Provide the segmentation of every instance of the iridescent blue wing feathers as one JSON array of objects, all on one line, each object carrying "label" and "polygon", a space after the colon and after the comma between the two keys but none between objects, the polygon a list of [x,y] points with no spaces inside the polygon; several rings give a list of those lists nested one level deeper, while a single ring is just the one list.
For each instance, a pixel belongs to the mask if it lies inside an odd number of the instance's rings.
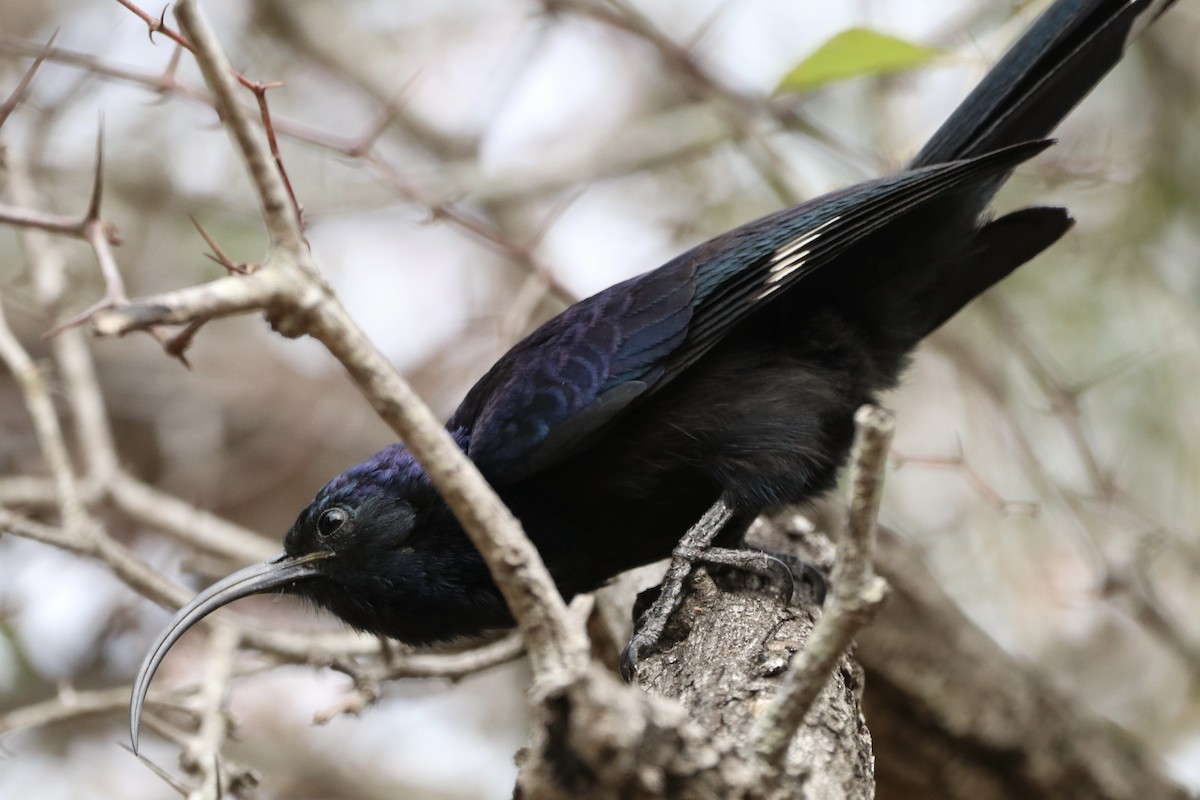
[{"label": "iridescent blue wing feathers", "polygon": [[1049,142],[1029,142],[966,161],[934,166],[858,185],[761,219],[691,250],[658,269],[615,286],[581,302],[542,326],[498,361],[467,396],[449,425],[469,432],[468,454],[493,482],[517,481],[548,467],[590,443],[620,412],[655,392],[713,348],[734,327],[773,298],[797,286],[807,276],[830,265],[849,248],[931,200],[952,194],[1014,167],[1044,149]]}]

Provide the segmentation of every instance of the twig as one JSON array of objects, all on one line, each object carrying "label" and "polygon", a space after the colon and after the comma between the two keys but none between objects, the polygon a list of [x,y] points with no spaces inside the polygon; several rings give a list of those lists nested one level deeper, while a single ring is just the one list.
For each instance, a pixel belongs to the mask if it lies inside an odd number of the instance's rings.
[{"label": "twig", "polygon": [[[0,507],[25,508],[45,509],[53,507],[58,503],[53,478],[29,475],[15,475],[0,479]],[[87,503],[93,502],[97,493],[95,487],[87,484],[80,484],[81,498]]]},{"label": "twig", "polygon": [[891,455],[896,470],[910,464],[930,469],[950,470],[959,473],[970,487],[991,506],[1003,513],[1020,513],[1035,517],[1041,508],[1036,501],[1009,499],[991,485],[969,462],[960,444],[958,450],[954,456],[945,457],[909,455],[893,448]]},{"label": "twig", "polygon": [[112,539],[85,513],[81,527],[74,530],[57,528],[34,521],[0,508],[0,530],[82,554],[96,557],[106,562],[120,579],[140,593],[167,607],[179,607],[191,597],[191,593],[168,579],[136,557],[128,548]]},{"label": "twig", "polygon": [[200,725],[195,737],[191,739],[185,752],[184,762],[189,771],[200,774],[200,783],[189,795],[189,800],[217,800],[223,796],[224,783],[221,772],[221,750],[226,738],[228,725],[224,704],[233,674],[233,662],[239,645],[239,635],[234,629],[222,625],[213,632],[208,649],[209,667],[201,688],[199,700]]},{"label": "twig", "polygon": [[1085,425],[1079,403],[1079,392],[1060,380],[1051,366],[1049,356],[1044,353],[1013,310],[1000,298],[994,295],[986,295],[979,306],[987,317],[995,333],[1015,352],[1051,403],[1053,410],[1075,450],[1095,491],[1102,495],[1113,492],[1113,480],[1111,475],[1103,469]]},{"label": "twig", "polygon": [[154,33],[161,33],[182,47],[190,50],[191,46],[189,42],[164,23],[165,7],[163,16],[156,18],[128,0],[116,0],[120,4],[133,13],[147,25],[149,38],[152,43]]},{"label": "twig", "polygon": [[224,268],[231,274],[249,274],[254,271],[243,263],[235,263],[208,233],[194,216],[189,215],[190,220],[201,237],[213,252],[207,255],[210,259]]},{"label": "twig", "polygon": [[[120,743],[121,747],[142,763],[161,780],[181,795],[187,797],[189,790],[185,783],[152,761],[144,754],[136,753],[128,744]],[[147,717],[147,724],[155,728],[157,733],[161,733],[162,727],[151,717]]]},{"label": "twig", "polygon": [[1105,595],[1123,595],[1129,612],[1146,630],[1155,635],[1187,665],[1193,679],[1193,687],[1200,678],[1200,645],[1192,634],[1181,625],[1165,610],[1166,606],[1159,595],[1156,583],[1147,571],[1151,547],[1150,537],[1142,537],[1126,567],[1122,569],[1110,567],[1104,590]]},{"label": "twig", "polygon": [[[266,141],[235,97],[236,87],[212,33],[191,0],[185,0],[175,9],[183,32],[191,42],[222,119],[251,173],[272,245],[261,269],[252,275],[223,278],[206,285],[95,310],[90,319],[93,331],[101,335],[114,335],[164,324],[191,322],[251,310],[265,310],[275,327],[286,335],[312,334],[340,359],[378,412],[405,440],[484,555],[525,636],[537,676],[558,676],[582,664],[588,650],[582,632],[571,625],[563,602],[536,551],[519,526],[450,437],[384,357],[369,342],[332,295],[309,254]],[[124,579],[162,602],[178,603],[178,589],[148,569],[113,541],[101,535],[92,551],[107,559]],[[113,264],[100,261],[108,279]],[[106,251],[97,244],[98,259]]]},{"label": "twig", "polygon": [[[86,239],[83,220],[33,209],[12,207],[0,204],[0,223],[23,228],[35,228],[49,232],[81,239]],[[120,243],[115,232],[111,232],[111,242]]]},{"label": "twig", "polygon": [[388,655],[378,662],[371,664],[333,662],[329,666],[354,678],[365,677],[379,683],[400,678],[442,678],[454,681],[517,658],[524,652],[524,644],[520,636],[511,633],[493,642],[459,652],[444,653],[414,652]]},{"label": "twig", "polygon": [[574,303],[578,298],[553,273],[550,267],[537,259],[529,245],[524,245],[511,239],[494,226],[463,210],[450,201],[440,200],[426,196],[408,181],[397,167],[385,158],[374,147],[356,155],[374,168],[406,199],[427,208],[433,219],[445,220],[507,258],[523,267],[543,281],[548,292],[564,303]]},{"label": "twig", "polygon": [[509,634],[495,641],[460,652],[446,653],[413,652],[400,655],[394,654],[388,640],[382,640],[385,646],[380,648],[382,658],[365,663],[349,658],[338,658],[331,661],[329,667],[348,676],[353,681],[353,690],[332,707],[316,712],[313,718],[314,724],[323,725],[342,714],[357,716],[378,700],[384,682],[405,678],[438,678],[454,681],[516,659],[524,653],[524,643],[519,635]]},{"label": "twig", "polygon": [[[83,323],[96,311],[125,303],[128,299],[122,278],[111,249],[112,245],[122,243],[113,226],[102,219],[101,210],[103,191],[104,138],[102,123],[97,136],[95,168],[92,192],[88,208],[75,233],[85,240],[91,248],[99,266],[106,288],[104,296],[101,300],[51,329],[44,336],[54,337]],[[168,354],[187,364],[182,347],[173,337],[160,326],[150,326],[145,329],[161,343]]]},{"label": "twig", "polygon": [[789,204],[797,202],[800,193],[780,176],[793,174],[786,167],[786,161],[756,123],[765,118],[779,126],[798,130],[842,159],[855,170],[861,170],[864,165],[873,165],[875,175],[887,167],[875,154],[856,150],[794,110],[774,104],[770,99],[736,91],[705,67],[688,48],[673,41],[648,18],[624,0],[541,0],[547,13],[572,12],[641,39],[651,46],[689,94],[714,105],[735,137],[747,146],[746,153],[764,180],[781,199]]},{"label": "twig", "polygon": [[483,557],[524,636],[536,678],[552,685],[583,666],[588,648],[582,629],[572,624],[565,605],[538,552],[509,511],[415,393],[353,323],[339,303],[329,303],[313,321],[310,332],[339,359],[366,394],[381,417],[399,433],[437,487]]},{"label": "twig", "polygon": [[[105,562],[121,580],[136,591],[170,609],[178,608],[192,596],[191,591],[170,581],[142,562],[129,550],[98,530],[88,542],[59,528],[40,523],[0,507],[0,531],[97,558]],[[374,638],[346,632],[319,632],[308,630],[261,629],[234,614],[225,613],[221,620],[201,623],[235,627],[247,646],[260,650],[280,662],[334,667],[340,659],[378,654],[378,642]],[[499,642],[463,652],[406,652],[391,655],[386,666],[377,670],[377,680],[405,677],[442,677],[454,680],[516,657],[519,653],[519,641],[505,644]]]},{"label": "twig", "polygon": [[57,36],[57,30],[49,39],[9,96],[0,107],[0,127],[1,129],[11,114],[24,100],[35,76],[53,48],[53,44]]},{"label": "twig", "polygon": [[114,503],[125,512],[138,519],[169,534],[177,540],[203,551],[241,562],[250,563],[271,556],[279,548],[257,534],[181,500],[122,472],[114,475],[108,488]]},{"label": "twig", "polygon": [[[249,79],[226,62],[221,65],[235,80],[254,94],[259,111],[263,131],[267,137],[271,154],[295,213],[298,226],[303,229],[303,211],[293,190],[279,151],[272,118],[266,98],[266,91],[283,86],[282,82],[264,83]],[[184,49],[195,54],[196,50],[192,43],[165,24],[166,7],[157,19],[128,0],[117,1],[147,24],[149,37],[152,42],[154,33],[162,33],[179,45],[167,69],[167,75],[173,76],[175,70],[180,49]],[[198,30],[193,29],[193,38]]]},{"label": "twig", "polygon": [[[61,690],[54,698],[17,708],[0,715],[0,735],[15,731],[74,721],[84,717],[106,714],[126,710],[129,700],[129,690],[126,685],[111,688],[87,691]],[[158,710],[169,709],[186,713],[193,713],[184,705],[172,699],[181,690],[177,690],[170,695],[159,692],[151,692],[146,702],[148,707]]]},{"label": "twig", "polygon": [[795,655],[776,695],[751,732],[748,751],[773,766],[779,766],[785,758],[789,743],[856,632],[868,623],[886,595],[887,583],[872,570],[876,526],[889,445],[894,429],[894,421],[890,412],[876,406],[862,406],[855,415],[856,437],[852,461],[852,494],[848,524],[838,543],[838,554],[832,577],[833,594],[804,649]]},{"label": "twig", "polygon": [[[1130,568],[1115,563],[1103,545],[1104,533],[1112,530],[1118,511],[1131,516],[1140,524],[1157,529],[1168,529],[1157,516],[1141,506],[1128,492],[1115,484],[1090,486],[1105,502],[1101,513],[1096,513],[1088,500],[1049,475],[1031,436],[1011,414],[1000,414],[996,417],[1005,427],[1005,432],[1016,447],[1024,468],[1022,474],[1034,482],[1042,496],[1058,501],[1066,511],[1072,524],[1064,527],[1071,535],[1095,576],[1096,592],[1123,612],[1130,612],[1148,630],[1192,669],[1200,657],[1200,652],[1172,619],[1173,615],[1157,603],[1157,598],[1139,590],[1139,581],[1130,576]],[[943,348],[959,373],[974,383],[993,406],[1001,410],[1007,405],[1002,389],[982,368],[980,359],[961,348]],[[1090,446],[1081,418],[1059,403],[1055,403],[1055,417],[1073,419],[1072,423],[1064,422],[1068,435],[1081,450],[1081,458],[1087,460]],[[1195,574],[1198,562],[1187,544],[1190,537],[1186,532],[1172,531],[1171,539],[1173,548]],[[1066,386],[1044,365],[1025,362],[1039,383],[1047,381],[1046,392],[1053,397],[1055,386]],[[1103,469],[1088,473],[1092,478],[1105,476]],[[1123,529],[1134,523],[1118,523]],[[1018,354],[1026,352],[1018,346]]]},{"label": "twig", "polygon": [[[74,486],[82,502],[89,504],[106,498],[134,518],[172,534],[175,538],[205,551],[247,563],[265,558],[273,550],[261,537],[134,479],[120,469],[114,440],[92,360],[83,333],[70,329],[51,340],[55,358],[73,420],[78,449],[87,463],[86,480]],[[32,267],[33,281],[40,304],[49,311],[57,305],[62,292],[64,260],[61,253],[41,231],[25,229],[23,238]],[[9,189],[16,201],[29,206],[36,200],[23,160],[14,156],[9,158]],[[43,490],[30,480],[16,488],[36,501]],[[57,503],[59,495],[56,486],[48,486],[48,498]]]},{"label": "twig", "polygon": [[206,19],[191,0],[185,0],[175,7],[175,14],[183,32],[190,42],[198,65],[213,96],[224,127],[249,170],[259,199],[272,248],[280,248],[297,254],[306,248],[297,216],[289,212],[293,207],[287,187],[278,168],[263,130],[246,112],[238,97],[237,81],[233,77],[234,73]]},{"label": "twig", "polygon": [[78,553],[77,540],[67,533],[58,528],[25,518],[0,506],[0,533],[7,533],[31,540],[73,551]]},{"label": "twig", "polygon": [[2,304],[0,304],[0,357],[20,384],[26,407],[32,419],[41,450],[56,484],[56,493],[63,524],[69,536],[78,536],[89,524],[88,515],[79,497],[75,477],[56,412],[41,371],[19,342],[7,323]]},{"label": "twig", "polygon": [[[92,322],[99,333],[118,333],[168,321],[187,322],[201,315],[215,315],[258,307],[266,308],[273,323],[285,336],[307,333],[319,340],[338,358],[384,420],[402,437],[448,502],[488,564],[526,638],[536,675],[545,676],[578,667],[586,656],[586,640],[571,624],[564,604],[539,555],[518,524],[440,424],[381,353],[367,339],[332,294],[311,259],[265,141],[235,97],[236,88],[214,36],[192,0],[183,0],[175,10],[183,33],[190,41],[226,126],[249,168],[273,245],[260,270],[250,277],[221,279],[206,286],[171,293],[103,312]],[[214,296],[220,286],[226,297]]]}]

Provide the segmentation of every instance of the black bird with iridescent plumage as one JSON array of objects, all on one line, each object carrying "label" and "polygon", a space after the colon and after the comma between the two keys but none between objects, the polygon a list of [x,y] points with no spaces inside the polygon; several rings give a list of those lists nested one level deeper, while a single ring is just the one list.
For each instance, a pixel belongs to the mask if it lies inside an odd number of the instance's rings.
[{"label": "black bird with iridescent plumage", "polygon": [[[751,520],[766,510],[810,499],[832,487],[851,443],[854,411],[895,384],[913,347],[966,303],[1057,240],[1072,224],[1064,209],[1035,206],[989,220],[987,205],[1014,168],[1049,145],[1041,140],[1118,60],[1131,40],[1170,5],[1170,0],[1057,0],[996,66],[901,174],[857,185],[756,220],[694,248],[657,269],[614,286],[568,308],[511,349],[475,384],[447,425],[456,441],[520,519],[565,597],[592,590],[624,570],[667,557],[686,530],[720,500],[732,513],[713,544],[736,548]],[[416,644],[448,640],[511,625],[511,617],[479,554],[408,450],[396,443],[332,480],[300,515],[285,538],[285,554],[221,580],[181,610],[146,658],[134,690],[131,717],[136,747],[138,717],[149,681],[168,648],[191,624],[221,605],[250,594],[278,590],[303,595],[358,629]]]}]

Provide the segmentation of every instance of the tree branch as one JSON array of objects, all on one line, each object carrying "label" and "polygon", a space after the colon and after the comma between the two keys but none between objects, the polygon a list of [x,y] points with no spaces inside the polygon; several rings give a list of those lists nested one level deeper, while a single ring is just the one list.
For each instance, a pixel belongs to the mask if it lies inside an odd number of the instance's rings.
[{"label": "tree branch", "polygon": [[786,753],[789,744],[840,658],[850,645],[855,634],[869,622],[886,595],[886,582],[874,574],[872,566],[876,526],[889,445],[894,429],[892,414],[876,406],[862,406],[855,415],[856,437],[852,459],[852,494],[849,522],[838,542],[838,554],[832,577],[832,595],[805,648],[795,655],[780,691],[757,722],[751,736],[751,747],[756,756],[777,767]]}]

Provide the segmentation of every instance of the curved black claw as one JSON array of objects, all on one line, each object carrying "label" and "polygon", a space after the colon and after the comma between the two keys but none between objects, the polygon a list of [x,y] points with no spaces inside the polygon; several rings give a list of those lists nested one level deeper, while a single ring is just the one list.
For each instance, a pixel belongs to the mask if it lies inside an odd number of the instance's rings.
[{"label": "curved black claw", "polygon": [[779,588],[784,605],[790,605],[795,595],[796,582],[794,573],[785,561],[765,552],[761,554],[765,557],[764,568],[764,576],[775,582]]},{"label": "curved black claw", "polygon": [[661,585],[651,592],[642,592],[638,597],[637,603],[645,603],[652,594],[656,594],[651,605],[635,618],[634,633],[620,655],[618,663],[620,674],[626,683],[632,683],[637,671],[640,656],[659,642],[669,618],[679,606],[683,592],[683,581],[690,569],[690,564],[684,564],[688,569],[674,575],[668,574]]},{"label": "curved black claw", "polygon": [[817,605],[823,606],[827,596],[828,584],[824,574],[817,566],[807,561],[800,560],[800,581],[807,586],[810,594]]},{"label": "curved black claw", "polygon": [[752,550],[710,547],[701,554],[698,560],[706,564],[727,567],[757,575],[775,584],[780,590],[781,599],[785,605],[790,604],[794,596],[795,588],[795,580],[793,570],[787,561],[774,554],[759,550]]},{"label": "curved black claw", "polygon": [[621,652],[618,663],[620,675],[626,683],[632,683],[636,675],[639,659],[643,649],[653,644],[652,638],[639,631],[631,637],[629,642]]},{"label": "curved black claw", "polygon": [[827,593],[827,582],[824,574],[818,566],[802,557],[787,553],[772,553],[769,554],[788,568],[795,581],[805,588],[809,597],[819,605],[824,605]]}]

